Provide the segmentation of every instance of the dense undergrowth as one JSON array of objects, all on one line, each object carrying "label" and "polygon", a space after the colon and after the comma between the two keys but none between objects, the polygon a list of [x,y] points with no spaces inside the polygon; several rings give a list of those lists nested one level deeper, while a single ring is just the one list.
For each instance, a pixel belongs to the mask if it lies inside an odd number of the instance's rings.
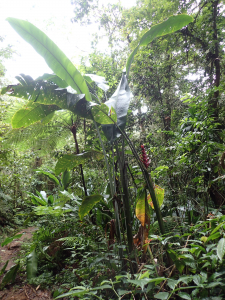
[{"label": "dense undergrowth", "polygon": [[[62,294],[70,299],[183,299],[224,299],[225,295],[224,281],[225,277],[225,261],[223,257],[225,250],[224,228],[225,224],[225,217],[219,213],[208,215],[207,221],[198,221],[195,225],[184,223],[180,228],[176,218],[165,218],[165,222],[171,222],[170,227],[175,229],[164,237],[157,236],[158,225],[153,223],[149,235],[148,252],[143,260],[143,251],[136,249],[136,260],[138,264],[138,272],[132,275],[130,260],[126,248],[123,248],[124,256],[123,262],[119,257],[118,252],[119,245],[115,243],[108,247],[109,240],[102,226],[93,225],[89,219],[82,222],[74,216],[56,217],[49,219],[43,218],[39,228],[34,235],[32,243],[26,244],[23,248],[23,256],[20,260],[22,273],[24,273],[26,262],[25,257],[35,249],[38,261],[38,267],[36,277],[29,280],[32,285],[51,288],[54,298]],[[167,250],[173,262],[168,266]]]}]

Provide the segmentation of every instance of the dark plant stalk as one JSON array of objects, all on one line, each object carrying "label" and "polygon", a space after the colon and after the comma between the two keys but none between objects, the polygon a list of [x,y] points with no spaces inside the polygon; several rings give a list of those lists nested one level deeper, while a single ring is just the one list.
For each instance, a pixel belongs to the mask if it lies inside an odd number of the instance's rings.
[{"label": "dark plant stalk", "polygon": [[[106,154],[105,148],[103,144],[99,130],[95,121],[94,119],[94,121],[95,127],[98,135],[99,141],[100,141],[103,152],[106,165],[109,179],[110,189],[111,198],[113,199],[113,198],[115,194],[115,188],[113,183],[114,177],[112,180],[112,178],[109,166],[108,161]],[[119,240],[120,245],[122,242],[121,232],[120,227],[119,216],[117,200],[115,200],[115,206],[114,210],[115,214],[116,226],[117,233]],[[123,254],[120,247],[119,253],[121,260],[123,256]],[[113,166],[113,174],[114,172],[114,164]]]},{"label": "dark plant stalk", "polygon": [[118,159],[120,167],[120,171],[122,184],[123,190],[123,202],[125,218],[127,234],[127,238],[128,242],[129,253],[131,253],[133,250],[133,242],[132,225],[131,216],[130,205],[128,189],[127,182],[127,164],[124,159],[124,152],[123,150],[120,154],[117,146],[117,151]]},{"label": "dark plant stalk", "polygon": [[126,133],[122,130],[120,128],[112,118],[102,110],[100,108],[99,110],[107,116],[115,125],[119,130],[122,135],[127,142],[130,148],[140,167],[143,174],[143,176],[147,185],[147,187],[151,196],[154,207],[159,225],[160,230],[162,235],[166,234],[165,233],[165,229],[158,201],[155,194],[153,185],[151,180],[150,175],[142,162],[132,143]]},{"label": "dark plant stalk", "polygon": [[[77,133],[76,126],[76,124],[73,124],[70,130],[71,130],[72,134],[73,134],[76,150],[76,154],[79,154],[79,147],[78,145],[76,133]],[[84,177],[83,171],[82,164],[80,164],[81,177],[84,190],[85,196],[88,196],[86,187]]]}]

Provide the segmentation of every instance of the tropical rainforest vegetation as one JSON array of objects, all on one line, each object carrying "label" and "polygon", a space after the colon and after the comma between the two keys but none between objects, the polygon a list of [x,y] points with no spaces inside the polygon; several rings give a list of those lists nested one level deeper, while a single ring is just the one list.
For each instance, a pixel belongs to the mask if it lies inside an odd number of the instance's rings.
[{"label": "tropical rainforest vegetation", "polygon": [[[17,85],[5,85],[1,82],[0,141],[0,221],[3,247],[17,237],[18,228],[35,225],[37,229],[31,242],[25,246],[23,255],[9,271],[5,272],[7,261],[0,273],[5,273],[0,288],[4,289],[19,274],[32,285],[48,287],[55,299],[203,299],[221,300],[225,298],[225,215],[225,148],[224,66],[225,62],[224,45],[224,0],[139,0],[136,6],[126,10],[119,4],[101,4],[96,0],[74,0],[70,3],[75,15],[71,21],[84,26],[98,25],[99,31],[93,36],[92,51],[87,57],[82,57],[80,65],[75,67],[62,51],[39,29],[27,21],[11,18],[6,19],[20,36],[30,44],[41,55],[52,70],[52,74],[41,74],[36,80],[21,70]],[[99,47],[102,39],[107,39],[105,50]],[[5,49],[0,54],[1,58],[6,53]]]}]

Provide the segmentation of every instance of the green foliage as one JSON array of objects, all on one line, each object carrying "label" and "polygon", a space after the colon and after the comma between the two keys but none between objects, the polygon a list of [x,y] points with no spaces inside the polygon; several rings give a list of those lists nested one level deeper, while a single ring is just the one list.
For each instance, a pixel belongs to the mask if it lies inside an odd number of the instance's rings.
[{"label": "green foliage", "polygon": [[103,200],[103,196],[99,195],[92,195],[84,198],[79,209],[79,215],[81,220],[83,220],[84,216],[88,214],[95,204]]},{"label": "green foliage", "polygon": [[24,234],[18,234],[11,237],[7,237],[1,244],[1,248],[2,247],[10,243],[15,239],[21,238],[20,237]]},{"label": "green foliage", "polygon": [[37,263],[38,263],[37,259],[37,255],[35,250],[27,256],[26,268],[27,274],[27,279],[29,280],[35,277],[36,277],[37,271]]},{"label": "green foliage", "polygon": [[86,152],[75,155],[65,155],[59,159],[56,165],[55,170],[56,175],[58,175],[68,169],[69,170],[70,170],[79,165],[87,163],[89,159],[93,159],[101,160],[103,157],[102,153],[98,151],[88,151],[90,152]]},{"label": "green foliage", "polygon": [[[94,52],[91,56],[90,65],[82,66],[83,78],[54,44],[42,32],[27,22],[9,18],[14,27],[22,26],[27,32],[20,32],[45,58],[56,74],[45,74],[36,80],[24,75],[17,78],[21,84],[12,87],[11,94],[28,100],[21,102],[18,126],[27,126],[29,118],[51,124],[62,123],[60,117],[65,108],[77,116],[66,115],[64,124],[73,134],[66,147],[57,150],[58,163],[51,157],[51,168],[55,168],[56,175],[44,168],[32,181],[33,187],[25,186],[35,206],[34,210],[42,225],[35,235],[28,254],[36,253],[35,258],[31,256],[29,264],[36,277],[29,282],[50,286],[55,290],[54,297],[61,298],[66,296],[88,299],[219,299],[224,298],[224,197],[224,101],[222,75],[224,56],[221,4],[217,1],[201,2],[196,8],[193,1],[170,1],[164,0],[140,1],[137,7],[123,12],[119,5],[111,6],[112,11],[91,7],[90,1],[80,1],[81,19],[87,14],[87,22],[92,11],[105,12],[100,17],[101,24],[109,34],[112,24],[114,29],[109,40],[118,35],[115,48],[111,42],[111,57]],[[127,47],[125,44],[121,56],[118,50],[123,35],[132,51],[127,63],[128,73],[135,54],[130,80],[134,97],[130,104],[131,93],[124,73],[116,92],[112,95]],[[54,106],[55,114],[42,111],[43,115],[26,117],[25,109],[33,105]],[[151,159],[150,172],[141,163],[137,149],[144,143]],[[46,179],[54,182],[45,197],[39,192]],[[19,181],[18,168],[15,162],[14,181],[16,187]],[[31,210],[25,197],[19,204],[27,210]],[[65,89],[69,84],[79,93],[74,95]],[[5,165],[9,164],[10,154],[2,154]],[[104,155],[106,168],[96,159]],[[192,17],[180,13],[194,11],[194,23]],[[153,199],[156,216],[149,206]],[[198,79],[189,77],[200,72]],[[97,140],[93,125],[95,124],[99,140]],[[164,21],[171,13],[177,15]],[[7,190],[9,184],[4,186],[3,195]],[[134,252],[133,237],[137,240]],[[144,185],[144,193],[137,194]],[[83,123],[77,115],[86,118]],[[147,199],[146,188],[151,193]],[[48,51],[44,55],[43,44]],[[78,154],[74,155],[74,143]],[[104,78],[109,82],[109,91]],[[90,103],[91,98],[95,100],[96,104]],[[38,37],[38,42],[34,42],[34,36]],[[59,125],[55,130],[62,132]],[[140,220],[142,224],[137,232]],[[53,131],[48,134],[53,138]],[[57,176],[63,171],[61,178]]]},{"label": "green foliage", "polygon": [[15,265],[10,268],[8,272],[7,272],[3,278],[0,286],[0,290],[2,290],[5,286],[7,284],[11,281],[12,282],[14,282],[16,277],[16,275],[19,269],[20,265],[19,263]]}]

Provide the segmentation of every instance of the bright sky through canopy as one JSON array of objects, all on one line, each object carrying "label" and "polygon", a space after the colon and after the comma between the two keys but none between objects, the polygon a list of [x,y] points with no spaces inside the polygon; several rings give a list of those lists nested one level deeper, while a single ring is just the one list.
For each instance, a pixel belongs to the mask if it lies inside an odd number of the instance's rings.
[{"label": "bright sky through canopy", "polygon": [[[13,78],[20,73],[30,75],[35,78],[47,72],[53,73],[48,67],[43,58],[27,43],[16,33],[6,20],[7,17],[12,17],[29,21],[47,34],[72,61],[74,64],[79,63],[79,55],[87,55],[91,48],[91,36],[97,28],[96,26],[82,27],[69,21],[74,17],[73,11],[73,7],[70,0],[1,0],[0,3],[0,36],[5,37],[5,40],[0,47],[7,44],[11,44],[18,54],[13,55],[13,59],[7,60],[4,63],[7,70],[6,77],[14,81]],[[135,4],[136,0],[122,0],[121,2],[124,7],[128,8]],[[109,0],[108,3],[116,3],[119,1],[113,0]]]}]

